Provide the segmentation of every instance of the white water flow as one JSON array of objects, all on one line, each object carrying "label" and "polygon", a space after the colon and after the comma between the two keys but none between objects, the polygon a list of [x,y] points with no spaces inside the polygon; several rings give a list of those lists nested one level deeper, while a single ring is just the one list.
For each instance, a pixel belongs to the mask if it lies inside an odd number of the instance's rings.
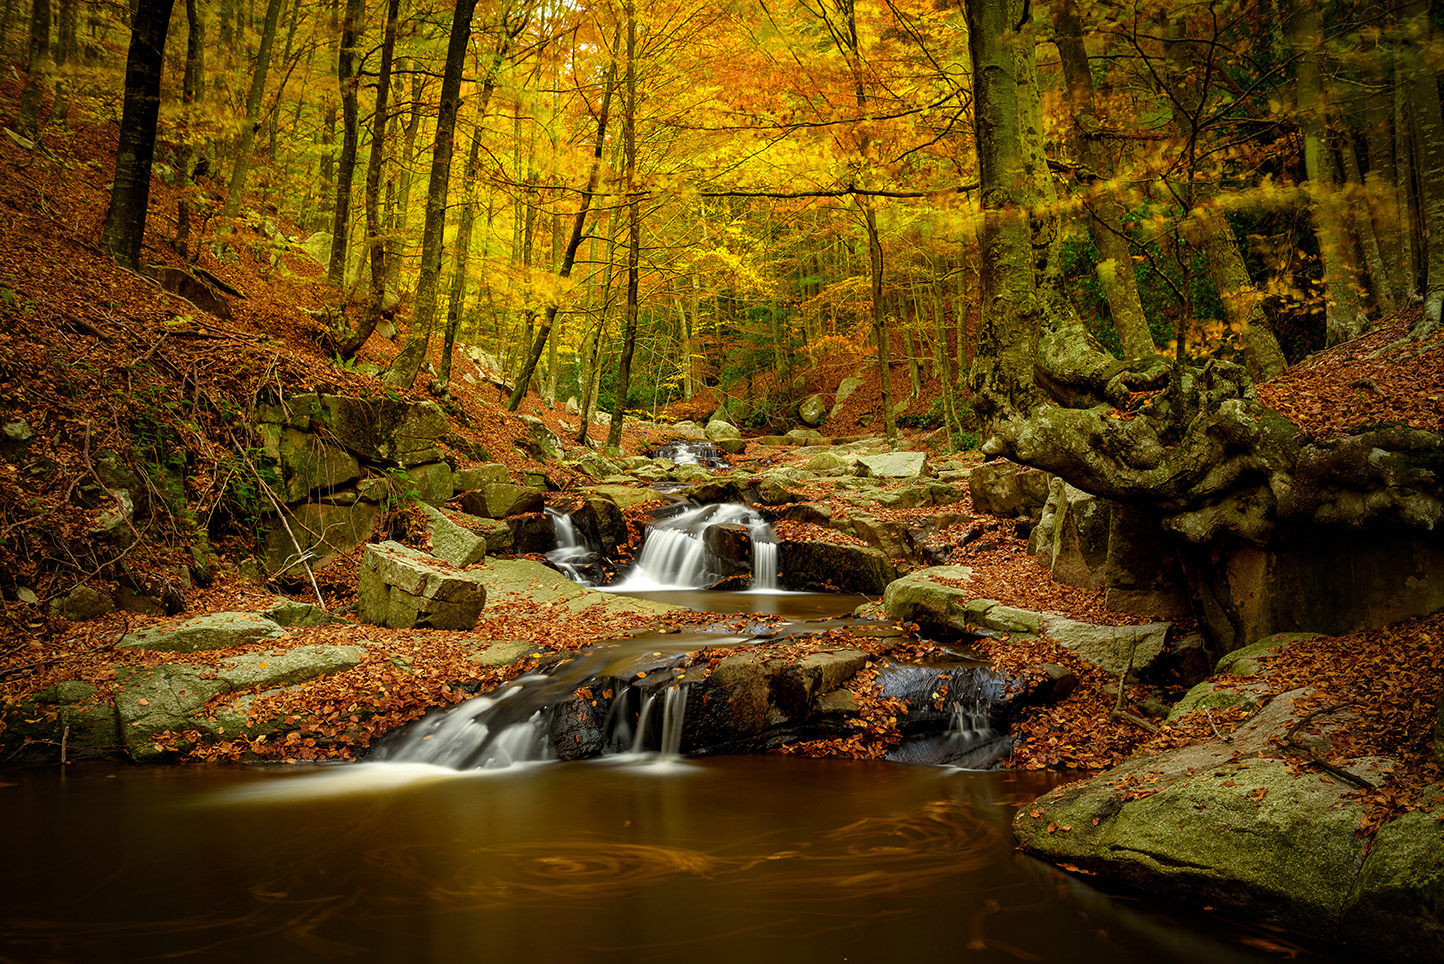
[{"label": "white water flow", "polygon": [[751,539],[753,554],[753,591],[777,591],[777,547],[771,527],[756,511],[740,504],[711,504],[690,507],[652,524],[634,567],[624,580],[605,588],[615,591],[637,591],[704,588],[723,576],[716,559],[706,546],[705,535],[708,528],[715,525],[736,524],[746,527]]},{"label": "white water flow", "polygon": [[687,697],[687,687],[683,684],[666,689],[658,705],[658,693],[646,694],[641,703],[636,731],[632,739],[630,752],[635,755],[646,753],[646,741],[654,728],[653,720],[659,708],[662,717],[659,738],[659,760],[663,761],[679,759]]},{"label": "white water flow", "polygon": [[593,550],[581,539],[570,516],[546,506],[545,513],[553,524],[557,547],[546,554],[547,559],[553,563],[560,571],[574,581],[586,584],[578,568],[581,561],[593,554]]}]

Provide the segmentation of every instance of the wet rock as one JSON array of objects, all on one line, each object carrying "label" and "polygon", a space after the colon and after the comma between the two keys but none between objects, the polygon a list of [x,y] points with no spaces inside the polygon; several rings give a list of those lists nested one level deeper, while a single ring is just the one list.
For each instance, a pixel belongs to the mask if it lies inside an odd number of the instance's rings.
[{"label": "wet rock", "polygon": [[703,532],[703,543],[711,554],[711,564],[720,580],[752,572],[753,540],[747,526],[735,523],[709,525]]},{"label": "wet rock", "polygon": [[603,556],[610,558],[615,556],[618,548],[627,544],[630,538],[626,522],[619,507],[614,501],[599,497],[588,497],[572,515],[573,523],[580,532],[588,545],[595,546]]},{"label": "wet rock", "polygon": [[99,758],[117,752],[122,746],[119,718],[114,706],[99,700],[96,686],[79,681],[64,681],[6,707],[0,707],[0,717],[5,723],[0,739],[6,761],[13,764],[59,762],[63,755],[68,760]]},{"label": "wet rock", "polygon": [[453,522],[441,511],[423,503],[420,507],[426,521],[432,554],[455,568],[462,569],[483,561],[487,553],[487,544],[485,538]]},{"label": "wet rock", "polygon": [[192,618],[183,622],[157,625],[125,635],[115,644],[117,648],[186,653],[226,648],[266,640],[278,639],[286,635],[281,626],[271,620],[252,613],[222,612]]},{"label": "wet rock", "polygon": [[818,590],[830,588],[838,591],[871,594],[881,594],[890,582],[897,578],[897,571],[885,553],[870,546],[839,545],[809,541],[783,540],[779,545],[779,570],[783,583],[790,588],[804,590]]},{"label": "wet rock", "polygon": [[529,514],[508,516],[505,521],[509,529],[512,543],[512,551],[518,554],[544,554],[551,551],[557,547],[555,528],[550,518],[540,512]]},{"label": "wet rock", "polygon": [[418,627],[463,630],[473,629],[486,600],[486,591],[479,577],[469,572],[457,572],[439,560],[395,542],[367,545],[363,556],[358,587],[358,616],[365,622],[397,628]]}]

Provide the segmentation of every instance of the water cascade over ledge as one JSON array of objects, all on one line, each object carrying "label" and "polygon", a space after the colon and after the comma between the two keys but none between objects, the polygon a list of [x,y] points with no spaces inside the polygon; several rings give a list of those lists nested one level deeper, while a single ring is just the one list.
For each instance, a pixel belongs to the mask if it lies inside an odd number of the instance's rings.
[{"label": "water cascade over ledge", "polygon": [[771,527],[757,511],[739,504],[714,504],[698,506],[678,504],[658,516],[651,526],[634,566],[624,579],[606,588],[618,591],[641,591],[665,589],[697,589],[707,587],[746,570],[734,553],[719,552],[729,533],[744,536],[751,548],[752,589],[760,591],[778,591],[778,548]]}]

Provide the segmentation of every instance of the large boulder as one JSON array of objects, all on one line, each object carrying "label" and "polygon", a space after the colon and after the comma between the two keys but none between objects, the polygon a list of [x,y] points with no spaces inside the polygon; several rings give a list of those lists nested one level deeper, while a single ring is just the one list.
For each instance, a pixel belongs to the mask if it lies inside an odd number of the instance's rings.
[{"label": "large boulder", "polygon": [[1037,526],[1030,535],[1029,551],[1047,568],[1056,582],[1087,589],[1096,589],[1104,584],[1108,550],[1112,503],[1073,487],[1055,477],[1050,484],[1050,493]]},{"label": "large boulder", "polygon": [[468,514],[485,518],[502,519],[515,515],[541,512],[544,507],[545,493],[542,489],[505,483],[488,483],[480,488],[465,493],[461,498],[462,509]]},{"label": "large boulder", "polygon": [[294,502],[304,499],[313,493],[329,493],[361,478],[361,467],[357,457],[340,446],[329,443],[311,431],[309,425],[305,430],[269,423],[262,423],[258,426],[264,454],[277,466],[280,479],[273,487],[280,502]]},{"label": "large boulder", "polygon": [[584,495],[600,497],[611,501],[623,510],[654,502],[666,501],[666,496],[654,489],[618,484],[603,484],[584,488],[579,491]]},{"label": "large boulder", "polygon": [[839,385],[834,398],[834,403],[829,416],[835,418],[840,414],[847,399],[859,388],[866,384],[866,379],[859,377],[853,376],[844,379]]},{"label": "large boulder", "polygon": [[[1217,907],[1263,922],[1358,947],[1389,961],[1437,962],[1440,939],[1444,937],[1444,827],[1435,814],[1409,813],[1384,826],[1371,842],[1357,831],[1370,806],[1352,785],[1320,771],[1302,768],[1279,750],[1286,735],[1308,741],[1313,752],[1328,757],[1337,736],[1346,736],[1357,718],[1347,712],[1329,714],[1299,735],[1296,725],[1313,691],[1301,688],[1270,699],[1227,737],[1135,758],[1089,781],[1061,786],[1018,812],[1013,827],[1022,850],[1154,893]],[[1354,775],[1376,782],[1394,761],[1366,756],[1342,765]]]},{"label": "large boulder", "polygon": [[615,556],[618,548],[628,543],[629,535],[626,521],[619,507],[614,501],[596,496],[586,498],[582,504],[572,515],[573,523],[589,546],[595,547],[603,556],[610,558]]},{"label": "large boulder", "polygon": [[708,440],[717,443],[724,440],[741,440],[741,431],[729,422],[715,418],[708,422],[705,428],[705,434]]},{"label": "large boulder", "polygon": [[925,452],[891,452],[878,454],[857,456],[858,472],[874,477],[883,478],[916,478],[927,474],[927,456]]},{"label": "large boulder", "polygon": [[441,454],[435,443],[449,432],[450,426],[442,409],[434,402],[414,402],[392,397],[366,398],[320,394],[290,396],[281,402],[260,407],[257,413],[257,424],[287,427],[312,433],[320,422],[330,442],[362,460],[375,464],[408,466],[440,460]]},{"label": "large boulder", "polygon": [[372,537],[386,514],[379,504],[361,501],[350,504],[305,503],[288,510],[286,525],[274,519],[268,523],[263,538],[263,560],[266,570],[273,575],[285,572],[292,580],[304,576],[299,564],[303,553],[313,570],[323,568]]},{"label": "large boulder", "polygon": [[779,546],[779,577],[786,587],[799,590],[830,590],[874,595],[882,593],[890,582],[897,578],[897,571],[885,552],[870,546],[844,545],[815,541],[783,540]]},{"label": "large boulder", "polygon": [[474,627],[486,600],[486,592],[480,577],[470,572],[458,572],[436,558],[395,542],[367,545],[363,556],[358,586],[358,615],[364,622],[396,628],[420,627],[469,631]]},{"label": "large boulder", "polygon": [[460,493],[480,488],[490,483],[506,483],[511,481],[510,471],[504,465],[497,463],[484,463],[459,469],[453,473],[452,482],[454,491]]}]

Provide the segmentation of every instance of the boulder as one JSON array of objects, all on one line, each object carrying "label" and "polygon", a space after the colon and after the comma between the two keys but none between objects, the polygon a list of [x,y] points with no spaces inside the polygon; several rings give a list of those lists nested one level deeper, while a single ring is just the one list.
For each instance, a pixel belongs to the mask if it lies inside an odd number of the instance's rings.
[{"label": "boulder", "polygon": [[723,440],[741,440],[741,432],[732,423],[716,418],[708,422],[705,428],[705,435],[708,440],[717,443]]},{"label": "boulder", "polygon": [[804,399],[799,406],[799,416],[806,425],[815,427],[822,425],[828,415],[828,407],[823,397],[818,394],[813,394]]},{"label": "boulder", "polygon": [[84,585],[77,585],[64,596],[52,600],[49,609],[52,616],[74,621],[86,621],[102,617],[115,611],[116,606],[112,595]]},{"label": "boulder", "polygon": [[927,456],[925,452],[891,452],[879,454],[857,456],[858,473],[880,478],[916,478],[927,474]]},{"label": "boulder", "polygon": [[720,579],[752,573],[753,542],[750,531],[746,526],[735,523],[709,525],[703,532],[703,544],[712,556],[710,566],[715,571]]},{"label": "boulder", "polygon": [[844,403],[856,390],[866,384],[866,380],[855,376],[844,379],[839,385],[834,398],[834,403],[830,412],[830,417],[835,418],[841,413]]},{"label": "boulder", "polygon": [[768,478],[761,481],[758,486],[758,492],[759,500],[762,504],[772,506],[800,501],[806,497],[798,494],[775,479]]},{"label": "boulder", "polygon": [[430,540],[432,554],[455,568],[463,569],[486,560],[487,544],[485,538],[466,528],[453,522],[441,511],[423,503],[420,507],[425,519]]},{"label": "boulder", "polygon": [[722,438],[714,440],[714,445],[724,453],[730,455],[739,455],[745,453],[747,446],[747,441],[739,437],[740,438]]},{"label": "boulder", "polygon": [[511,481],[510,471],[504,465],[497,463],[485,463],[458,469],[453,473],[452,482],[454,491],[459,493],[481,488],[488,483],[507,483]]},{"label": "boulder", "polygon": [[505,483],[488,483],[480,488],[464,493],[461,499],[462,508],[468,514],[487,518],[502,519],[513,515],[542,512],[545,494],[542,489]]},{"label": "boulder", "polygon": [[653,489],[624,485],[610,484],[586,487],[580,490],[582,494],[596,496],[610,500],[623,510],[636,507],[651,502],[666,501],[666,496]]},{"label": "boulder", "polygon": [[1131,661],[1131,673],[1142,678],[1160,674],[1165,667],[1164,659],[1172,623],[1166,622],[1120,626],[1094,625],[1047,614],[1042,621],[1042,633],[1073,651],[1084,660],[1114,675],[1121,674]]},{"label": "boulder", "polygon": [[344,448],[327,442],[309,430],[267,423],[258,425],[263,451],[269,460],[275,464],[279,478],[278,484],[272,486],[279,501],[294,502],[305,499],[313,493],[328,493],[352,483],[361,477],[361,467],[358,459]]},{"label": "boulder", "polygon": [[572,514],[572,522],[588,545],[594,547],[604,556],[610,558],[615,556],[618,548],[627,544],[630,538],[625,518],[617,504],[609,499],[594,496],[585,499],[581,506]]},{"label": "boulder", "polygon": [[856,707],[854,700],[840,696],[839,687],[865,665],[867,656],[859,650],[846,649],[817,653],[801,658],[770,656],[765,650],[751,649],[724,658],[700,684],[694,684],[684,723],[683,748],[696,753],[755,751],[781,745],[807,733],[809,726],[822,733],[828,717],[838,718]]},{"label": "boulder", "polygon": [[[942,629],[954,632],[967,632],[970,628],[965,611],[972,595],[965,585],[972,577],[972,569],[962,566],[939,566],[920,570],[902,577],[889,584],[883,597],[883,604],[893,620],[915,622],[930,630]],[[952,585],[940,580],[965,584]]]},{"label": "boulder", "polygon": [[1106,555],[1103,580],[1106,585],[1105,605],[1109,610],[1173,618],[1184,618],[1193,614],[1184,573],[1176,544],[1163,530],[1156,515],[1142,507],[1120,503],[1110,503]]},{"label": "boulder", "polygon": [[702,424],[689,420],[684,420],[674,424],[671,430],[677,437],[685,439],[702,440],[707,438],[705,428]]},{"label": "boulder", "polygon": [[891,559],[900,560],[910,558],[912,541],[907,528],[904,524],[894,521],[884,521],[867,515],[854,515],[849,519],[853,531],[856,535],[882,551]]},{"label": "boulder", "polygon": [[[1137,757],[1086,782],[1059,787],[1017,812],[1014,833],[1022,850],[1127,884],[1144,891],[1213,906],[1271,925],[1350,944],[1391,961],[1437,961],[1439,942],[1444,935],[1444,827],[1435,814],[1407,813],[1381,828],[1371,841],[1356,832],[1369,808],[1353,785],[1279,755],[1278,743],[1294,726],[1314,692],[1306,688],[1276,695],[1223,739]],[[1321,717],[1304,737],[1319,755],[1328,757],[1336,735],[1346,735],[1358,718],[1346,712]],[[1348,771],[1376,782],[1394,761],[1366,756],[1343,764]]]},{"label": "boulder", "polygon": [[285,597],[278,596],[273,604],[258,614],[286,628],[302,628],[345,623],[344,619],[334,615],[313,604],[295,601]]},{"label": "boulder", "polygon": [[1006,518],[1039,518],[1048,498],[1051,477],[1047,473],[1024,469],[1014,463],[999,459],[977,465],[969,474],[969,490],[974,508],[979,512]]},{"label": "boulder", "polygon": [[229,691],[229,683],[214,677],[211,667],[183,664],[163,664],[155,667],[120,667],[113,688],[113,697],[120,724],[120,734],[130,757],[139,763],[162,758],[166,750],[155,741],[159,735],[167,732],[180,734],[195,726],[197,711],[213,697]]},{"label": "boulder", "polygon": [[832,590],[873,595],[882,593],[890,582],[897,578],[897,572],[885,553],[870,546],[842,545],[813,541],[783,540],[779,545],[779,572],[781,581],[789,588],[801,590]]},{"label": "boulder", "polygon": [[510,533],[513,552],[519,554],[543,554],[557,548],[555,528],[550,518],[541,512],[507,516],[505,521]]},{"label": "boulder", "polygon": [[281,626],[271,620],[252,613],[230,612],[219,612],[178,622],[161,624],[125,635],[115,644],[117,648],[186,653],[227,648],[265,640],[279,639],[286,634]]},{"label": "boulder", "polygon": [[486,591],[479,577],[469,572],[456,572],[440,560],[395,542],[367,545],[363,556],[358,586],[358,615],[364,622],[396,628],[424,627],[441,629],[468,630],[473,629],[486,600]]},{"label": "boulder", "polygon": [[1075,488],[1056,478],[1051,481],[1049,498],[1042,510],[1038,524],[1030,535],[1029,550],[1050,572],[1055,581],[1080,588],[1095,589],[1103,585],[1109,546],[1109,533],[1112,503]]},{"label": "boulder", "polygon": [[440,454],[434,443],[449,431],[449,424],[442,409],[434,402],[413,402],[389,397],[364,398],[330,395],[289,397],[283,406],[271,406],[257,415],[261,421],[273,420],[279,413],[293,425],[298,414],[303,417],[314,412],[336,444],[358,457],[369,462],[407,466],[439,460]]},{"label": "boulder", "polygon": [[539,417],[523,414],[518,416],[523,423],[528,427],[532,440],[548,458],[556,459],[563,447],[555,435]]},{"label": "boulder", "polygon": [[100,700],[97,688],[91,684],[79,681],[64,681],[0,709],[0,718],[4,724],[0,738],[8,764],[59,762],[63,743],[66,760],[97,758],[113,754],[123,746],[118,715],[114,706]]},{"label": "boulder", "polygon": [[453,481],[451,468],[446,462],[431,462],[396,470],[395,474],[401,476],[401,488],[408,498],[420,503],[437,507],[453,496]]}]

